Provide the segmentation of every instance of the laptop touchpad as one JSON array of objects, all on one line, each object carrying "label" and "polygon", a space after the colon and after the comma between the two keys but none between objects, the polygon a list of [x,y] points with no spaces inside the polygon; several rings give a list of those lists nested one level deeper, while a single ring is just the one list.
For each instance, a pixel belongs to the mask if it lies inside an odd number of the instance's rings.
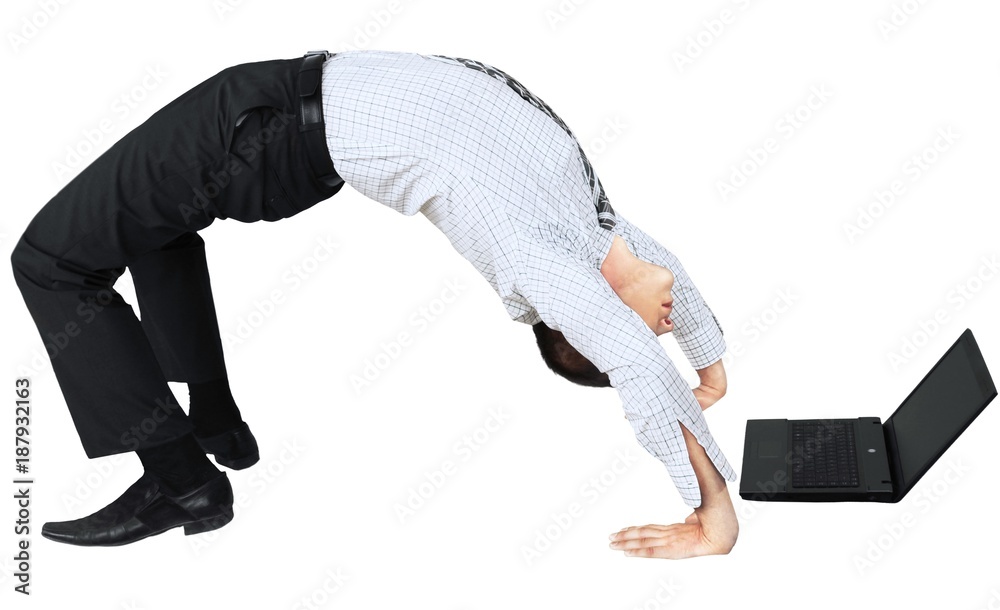
[{"label": "laptop touchpad", "polygon": [[781,445],[780,441],[760,441],[758,444],[758,458],[776,458],[780,457]]}]

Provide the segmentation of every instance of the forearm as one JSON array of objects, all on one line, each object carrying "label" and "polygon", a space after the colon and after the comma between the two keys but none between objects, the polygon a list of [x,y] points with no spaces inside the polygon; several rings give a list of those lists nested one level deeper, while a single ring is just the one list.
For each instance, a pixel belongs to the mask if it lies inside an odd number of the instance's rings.
[{"label": "forearm", "polygon": [[697,370],[701,384],[694,389],[694,393],[703,411],[726,395],[727,388],[727,377],[721,358],[708,367]]},{"label": "forearm", "polygon": [[715,506],[721,501],[730,502],[725,480],[716,468],[704,449],[690,431],[683,424],[677,422],[682,431],[690,461],[695,473],[701,493],[702,503],[698,510]]},{"label": "forearm", "polygon": [[739,531],[739,525],[725,481],[694,436],[681,424],[681,427],[691,463],[695,471],[701,493],[702,504],[694,510],[701,529],[701,536],[707,547],[718,553],[727,553],[734,547]]},{"label": "forearm", "polygon": [[710,389],[719,394],[720,397],[725,395],[727,388],[727,378],[722,359],[721,358],[705,368],[697,370],[701,386],[707,389]]}]

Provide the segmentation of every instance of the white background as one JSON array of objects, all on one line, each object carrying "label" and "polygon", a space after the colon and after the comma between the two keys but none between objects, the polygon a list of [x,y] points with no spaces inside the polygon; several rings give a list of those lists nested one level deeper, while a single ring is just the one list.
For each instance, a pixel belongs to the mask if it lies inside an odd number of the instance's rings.
[{"label": "white background", "polygon": [[[405,218],[346,187],[334,198],[280,224],[218,222],[204,231],[222,332],[245,337],[226,349],[234,393],[263,450],[257,467],[228,474],[241,502],[235,521],[213,534],[185,538],[178,529],[121,549],[77,549],[40,538],[41,522],[82,517],[116,498],[142,471],[134,454],[87,460],[35,329],[9,272],[3,273],[3,386],[26,372],[34,377],[31,599],[12,593],[15,503],[9,478],[0,505],[1,603],[50,608],[306,607],[349,608],[712,608],[761,603],[777,607],[999,607],[996,440],[1000,405],[987,410],[901,504],[768,505],[741,501],[730,484],[742,531],[731,555],[677,562],[626,557],[608,548],[607,534],[629,525],[680,522],[688,513],[661,464],[638,446],[613,390],[582,389],[550,374],[537,355],[530,327],[511,322],[489,286],[424,217]],[[155,10],[137,2],[65,3],[20,0],[4,3],[3,198],[0,237],[4,260],[32,216],[81,168],[170,100],[228,65],[359,46],[476,58],[507,71],[554,108],[583,144],[615,208],[678,255],[720,320],[728,343],[729,394],[706,413],[715,438],[739,471],[746,418],[888,415],[965,328],[972,328],[994,373],[1000,372],[1000,278],[982,261],[997,261],[998,72],[997,5],[989,2],[715,2],[698,4],[590,1],[477,3],[435,0],[344,2],[173,2]],[[458,467],[414,514],[401,520],[394,509],[449,459]],[[413,339],[359,392],[350,381],[403,330]],[[453,445],[486,424],[492,408],[509,416],[466,461]],[[0,445],[4,472],[13,477],[13,392],[8,391]],[[870,206],[877,216],[853,242],[843,229]],[[718,189],[742,164],[752,176],[725,198]],[[693,384],[697,380],[668,334],[660,339]],[[547,530],[555,540],[531,563],[523,555]],[[896,180],[906,189],[886,208],[874,202]],[[84,136],[105,118],[113,128],[93,147]],[[576,502],[583,513],[561,528],[552,519]],[[266,317],[253,312],[275,289],[284,295]],[[338,244],[326,261],[310,260],[322,238]],[[438,312],[425,327],[410,322],[423,307]],[[452,303],[438,301],[449,280],[461,287]],[[311,271],[299,286],[285,280],[297,265]],[[892,363],[907,340],[919,344],[904,363]],[[631,458],[626,470],[612,473],[618,452]],[[958,135],[934,150],[938,129]],[[117,286],[134,303],[128,275]],[[82,160],[60,174],[74,149]],[[186,386],[171,384],[184,405]],[[915,174],[914,155],[929,161]],[[927,325],[939,309],[946,322]]]}]

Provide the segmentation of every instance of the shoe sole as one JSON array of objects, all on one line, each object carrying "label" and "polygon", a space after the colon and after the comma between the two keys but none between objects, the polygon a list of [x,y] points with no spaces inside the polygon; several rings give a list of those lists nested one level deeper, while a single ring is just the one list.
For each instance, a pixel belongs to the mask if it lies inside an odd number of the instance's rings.
[{"label": "shoe sole", "polygon": [[[194,535],[211,531],[221,528],[233,520],[234,516],[232,509],[228,509],[217,515],[183,525],[184,535]],[[51,536],[43,530],[40,534],[45,538],[58,542],[75,546],[88,547],[115,547],[134,543],[151,537],[160,535],[181,525],[180,524],[163,530],[151,532],[132,540],[109,544],[98,545],[82,544]]]},{"label": "shoe sole", "polygon": [[235,470],[241,470],[249,467],[255,464],[259,461],[259,452],[243,457],[234,459],[221,458],[214,454],[214,458],[217,463],[228,468]]},{"label": "shoe sole", "polygon": [[222,511],[222,514],[184,525],[184,535],[193,535],[215,530],[220,528],[231,522],[234,516],[234,512],[231,509]]}]

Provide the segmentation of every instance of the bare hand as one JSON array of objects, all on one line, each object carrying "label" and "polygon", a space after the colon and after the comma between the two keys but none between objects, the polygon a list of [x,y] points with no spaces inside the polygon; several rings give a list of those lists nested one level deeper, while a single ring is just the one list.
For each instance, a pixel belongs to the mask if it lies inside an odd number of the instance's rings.
[{"label": "bare hand", "polygon": [[696,512],[688,516],[683,523],[670,525],[650,525],[626,528],[611,536],[611,549],[624,551],[626,556],[653,558],[678,559],[715,554],[728,554],[735,544],[738,528],[724,528],[716,532],[707,532]]}]

